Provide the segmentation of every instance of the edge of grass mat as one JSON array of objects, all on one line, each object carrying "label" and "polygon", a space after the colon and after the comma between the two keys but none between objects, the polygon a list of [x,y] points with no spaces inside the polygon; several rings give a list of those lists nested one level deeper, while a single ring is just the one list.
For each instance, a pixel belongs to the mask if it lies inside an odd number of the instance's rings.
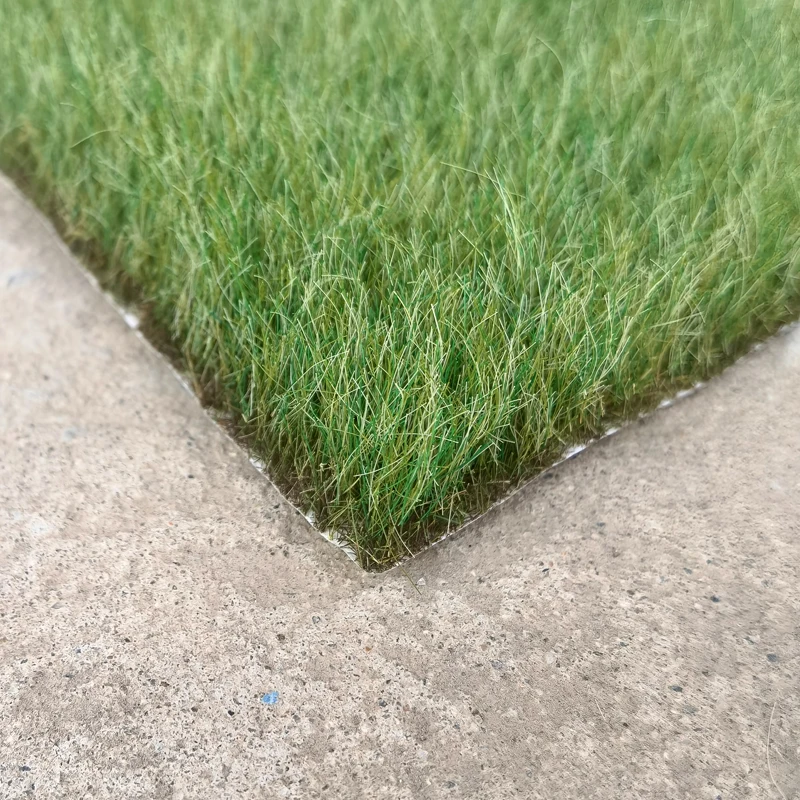
[{"label": "edge of grass mat", "polygon": [[[193,379],[177,347],[164,329],[154,323],[146,307],[136,302],[136,287],[120,285],[101,278],[102,272],[98,269],[103,257],[98,251],[80,242],[69,245],[62,236],[58,216],[40,208],[32,197],[24,191],[25,181],[0,173],[0,179],[23,203],[36,210],[40,221],[92,286],[96,288],[138,338],[166,364],[183,388],[192,396],[212,422],[245,452],[251,464],[276,490],[287,503],[309,523],[310,527],[329,543],[340,549],[350,559],[369,571],[381,571],[402,566],[421,553],[459,534],[508,501],[533,482],[557,466],[616,434],[633,423],[695,394],[706,386],[708,381],[697,381],[663,399],[642,403],[637,413],[614,420],[600,433],[568,446],[546,458],[521,479],[498,486],[490,503],[461,519],[456,526],[430,526],[426,531],[433,534],[417,542],[417,546],[389,562],[378,564],[361,558],[344,531],[327,530],[318,525],[313,511],[304,508],[290,488],[272,474],[269,463],[251,446],[248,437],[242,433],[232,412],[221,409],[214,395]],[[792,321],[765,338],[757,338],[741,352],[720,363],[709,378],[721,372],[740,358],[763,348],[767,340],[784,334],[800,324]]]},{"label": "edge of grass mat", "polygon": [[[413,540],[404,542],[405,552],[378,563],[369,552],[361,552],[345,531],[328,530],[319,525],[313,511],[303,506],[297,484],[283,480],[272,472],[269,462],[251,443],[251,439],[239,423],[233,411],[225,409],[213,387],[201,385],[193,376],[174,339],[153,318],[146,303],[141,303],[138,288],[127,280],[115,281],[115,271],[105,269],[107,260],[97,247],[83,241],[68,241],[64,234],[64,226],[55,208],[38,203],[38,193],[25,191],[29,188],[24,175],[8,175],[0,172],[0,178],[24,202],[36,210],[49,231],[92,285],[96,287],[137,336],[164,361],[187,392],[192,395],[210,419],[245,452],[254,468],[262,474],[296,512],[303,516],[315,531],[367,571],[378,572],[399,567],[426,550],[458,534],[513,497],[532,482],[556,466],[576,456],[594,444],[612,436],[630,424],[695,393],[706,385],[708,381],[747,354],[761,348],[765,341],[796,326],[797,322],[785,323],[773,332],[759,331],[748,345],[716,362],[703,381],[674,380],[671,395],[649,395],[639,398],[636,407],[624,416],[608,415],[605,429],[544,453],[518,480],[466,488],[473,500],[461,515],[457,524],[432,524],[421,529]],[[480,497],[489,498],[488,502],[479,503]]]},{"label": "edge of grass mat", "polygon": [[[738,356],[707,380],[695,382],[690,388],[678,390],[675,394],[662,400],[653,408],[639,412],[636,416],[620,421],[619,425],[611,426],[599,435],[590,439],[583,443],[567,447],[558,459],[531,476],[523,480],[495,501],[487,508],[423,547],[421,550],[397,560],[389,569],[401,567],[426,551],[460,534],[512,499],[532,484],[560,465],[590,450],[594,446],[618,434],[635,423],[649,418],[658,412],[663,411],[697,394],[709,386],[712,381],[718,378],[727,370],[743,359],[754,353],[761,351],[771,340],[787,335],[800,326],[800,321],[794,321],[784,325],[765,339],[755,341],[750,348]],[[309,521],[313,525],[313,520],[304,515]],[[324,537],[328,538],[324,532],[320,531]]]},{"label": "edge of grass mat", "polygon": [[269,482],[282,498],[287,503],[308,522],[312,529],[321,535],[323,539],[342,550],[350,560],[359,563],[357,555],[351,546],[334,532],[325,531],[316,525],[313,514],[306,511],[292,500],[270,474],[268,465],[251,451],[244,439],[237,435],[229,414],[206,402],[173,345],[166,350],[162,344],[170,339],[161,331],[156,332],[152,324],[144,325],[136,303],[125,299],[110,286],[104,285],[98,276],[82,259],[80,250],[71,248],[63,238],[54,219],[37,206],[33,199],[19,187],[24,181],[14,179],[0,171],[0,182],[10,189],[19,200],[35,211],[40,222],[89,283],[95,289],[123,320],[128,327],[170,371],[182,387],[198,404],[205,414],[218,429],[245,452],[252,466]]}]

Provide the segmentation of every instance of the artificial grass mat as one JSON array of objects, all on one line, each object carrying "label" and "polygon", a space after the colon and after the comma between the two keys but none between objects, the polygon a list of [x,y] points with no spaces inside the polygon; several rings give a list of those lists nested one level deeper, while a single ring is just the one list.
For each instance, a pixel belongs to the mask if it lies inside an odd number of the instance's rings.
[{"label": "artificial grass mat", "polygon": [[792,2],[727,0],[538,2],[523,0],[25,0],[0,0],[0,162],[58,222],[68,242],[87,248],[104,283],[135,294],[153,330],[170,339],[203,394],[229,412],[277,481],[326,527],[345,535],[365,566],[381,568],[461,522],[572,444],[710,374],[797,314],[800,304],[798,177],[800,173],[800,18]]}]

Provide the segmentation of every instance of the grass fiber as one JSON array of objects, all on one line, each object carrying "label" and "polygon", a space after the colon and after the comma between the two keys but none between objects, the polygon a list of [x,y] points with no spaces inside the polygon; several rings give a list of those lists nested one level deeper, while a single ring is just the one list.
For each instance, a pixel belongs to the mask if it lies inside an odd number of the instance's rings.
[{"label": "grass fiber", "polygon": [[56,221],[68,241],[88,254],[103,283],[134,298],[146,312],[148,326],[173,348],[207,400],[228,413],[280,485],[325,527],[342,533],[367,568],[383,568],[454,527],[557,457],[563,449],[709,375],[798,314],[800,297],[800,13],[784,0],[385,0],[0,0],[0,163]]}]

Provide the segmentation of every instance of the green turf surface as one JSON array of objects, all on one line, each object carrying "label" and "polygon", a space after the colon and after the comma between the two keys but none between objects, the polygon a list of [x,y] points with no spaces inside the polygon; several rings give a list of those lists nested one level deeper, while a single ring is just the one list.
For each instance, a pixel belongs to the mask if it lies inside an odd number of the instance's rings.
[{"label": "green turf surface", "polygon": [[106,284],[134,295],[147,313],[149,328],[169,338],[205,395],[230,412],[278,482],[326,527],[343,532],[368,567],[381,567],[453,527],[574,443],[713,372],[800,310],[800,15],[791,2],[727,0],[539,2],[504,0],[0,0],[0,162],[58,222],[67,239],[87,251]]}]

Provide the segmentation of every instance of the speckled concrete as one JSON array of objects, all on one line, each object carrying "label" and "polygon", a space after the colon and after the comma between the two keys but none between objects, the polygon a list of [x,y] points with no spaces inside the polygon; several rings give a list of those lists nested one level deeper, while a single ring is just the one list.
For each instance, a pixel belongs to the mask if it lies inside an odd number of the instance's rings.
[{"label": "speckled concrete", "polygon": [[[800,792],[800,523],[800,332],[783,335],[735,366],[706,390],[564,463],[466,531],[391,574],[367,576],[309,528],[207,417],[171,373],[88,282],[39,218],[3,184],[0,196],[0,796],[7,798],[572,798],[793,798]],[[280,692],[277,706],[260,702],[271,689]]]}]

